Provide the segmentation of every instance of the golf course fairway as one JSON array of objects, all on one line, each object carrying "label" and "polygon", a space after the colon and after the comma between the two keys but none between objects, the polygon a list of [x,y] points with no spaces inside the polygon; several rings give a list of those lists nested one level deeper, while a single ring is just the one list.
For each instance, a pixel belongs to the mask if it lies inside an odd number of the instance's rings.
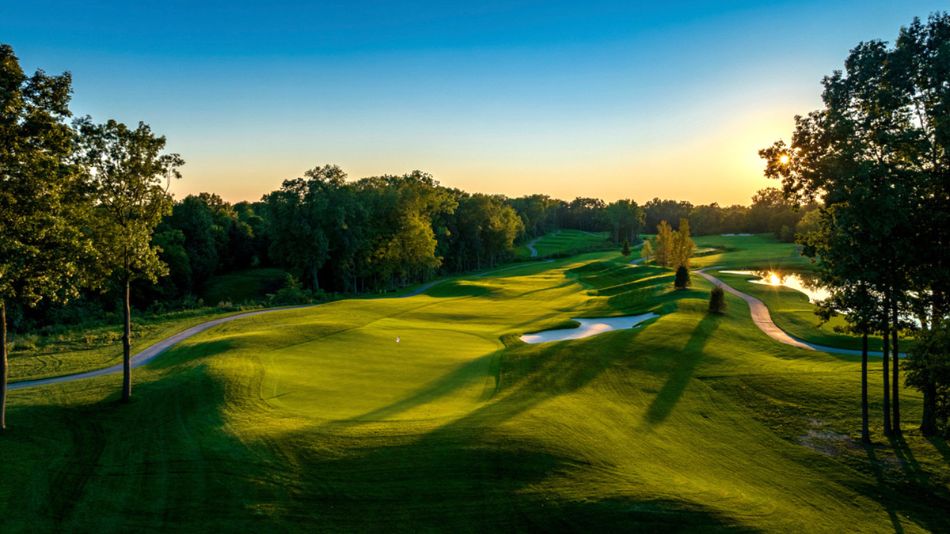
[{"label": "golf course fairway", "polygon": [[[886,441],[875,418],[873,447],[859,443],[859,358],[800,350],[774,342],[755,327],[743,300],[728,294],[726,315],[707,314],[710,283],[694,275],[690,290],[674,291],[672,272],[648,265],[633,266],[617,252],[595,252],[549,262],[534,262],[479,277],[450,279],[408,298],[343,300],[313,307],[271,312],[222,324],[185,340],[137,372],[132,404],[119,404],[117,376],[20,390],[10,396],[9,429],[0,442],[3,532],[43,529],[104,532],[137,529],[311,531],[367,530],[480,532],[495,530],[719,530],[907,532],[950,529],[950,450],[942,440],[926,440],[909,427],[920,416],[920,395],[904,389],[905,438]],[[522,333],[568,327],[571,317],[608,317],[651,313],[659,315],[638,328],[615,330],[587,338],[530,345],[517,340]],[[711,246],[733,239],[730,248],[704,262],[747,268],[763,265],[778,245],[746,237],[720,237]],[[871,375],[872,414],[879,414],[880,373]]]}]

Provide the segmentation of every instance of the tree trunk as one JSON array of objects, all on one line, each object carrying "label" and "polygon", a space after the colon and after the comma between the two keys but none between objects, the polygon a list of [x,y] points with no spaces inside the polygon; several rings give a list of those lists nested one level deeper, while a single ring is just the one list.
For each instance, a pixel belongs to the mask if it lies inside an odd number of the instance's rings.
[{"label": "tree trunk", "polygon": [[131,397],[131,321],[130,298],[130,281],[127,275],[124,282],[124,297],[123,306],[124,328],[122,341],[123,343],[123,373],[122,402],[129,402]]},{"label": "tree trunk", "polygon": [[861,378],[861,398],[862,434],[862,443],[871,443],[869,428],[868,382],[868,329],[865,325],[862,338],[862,355]]},{"label": "tree trunk", "polygon": [[6,400],[8,373],[7,344],[6,313],[5,300],[0,300],[0,432],[4,431],[6,426],[5,419]]},{"label": "tree trunk", "polygon": [[900,400],[900,366],[898,336],[898,330],[899,320],[896,300],[892,305],[892,319],[893,323],[892,332],[893,375],[892,380],[892,403],[893,417],[892,421],[893,431],[896,435],[901,435]]},{"label": "tree trunk", "polygon": [[890,395],[890,388],[889,384],[890,372],[889,368],[890,356],[890,331],[889,324],[886,319],[884,322],[882,355],[883,367],[883,417],[884,434],[889,437],[892,433],[891,420]]}]

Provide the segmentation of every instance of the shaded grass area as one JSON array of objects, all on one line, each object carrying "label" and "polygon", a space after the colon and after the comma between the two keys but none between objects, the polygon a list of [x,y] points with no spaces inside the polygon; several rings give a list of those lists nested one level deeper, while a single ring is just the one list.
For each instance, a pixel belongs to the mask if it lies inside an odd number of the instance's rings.
[{"label": "shaded grass area", "polygon": [[284,270],[276,268],[254,268],[214,276],[208,281],[202,293],[202,298],[207,304],[216,305],[222,302],[238,304],[263,301],[269,295],[284,287],[287,274]]},{"label": "shaded grass area", "polygon": [[[487,529],[565,531],[615,530],[840,531],[948,530],[950,470],[946,443],[908,432],[903,441],[885,441],[875,425],[875,444],[867,450],[857,444],[859,367],[855,359],[829,357],[776,344],[751,324],[744,302],[729,295],[727,314],[713,317],[704,312],[710,285],[695,277],[693,290],[673,291],[671,273],[660,268],[628,266],[618,253],[601,253],[454,281],[407,299],[337,301],[309,309],[282,311],[228,323],[191,338],[139,373],[133,404],[116,404],[117,377],[18,392],[11,400],[11,431],[0,438],[0,457],[5,459],[0,485],[4,530],[309,530],[483,531]],[[645,326],[577,340],[531,345],[499,339],[573,318],[655,311],[663,315]],[[920,397],[906,390],[903,405],[908,421],[919,416]],[[871,392],[881,390],[875,375]]]},{"label": "shaded grass area", "polygon": [[[537,257],[541,258],[554,256],[578,254],[585,251],[610,249],[617,248],[610,240],[608,232],[591,232],[569,229],[562,229],[545,235],[533,241],[534,247],[537,251]],[[517,257],[526,258],[532,256],[527,246],[521,246],[514,251]]]}]

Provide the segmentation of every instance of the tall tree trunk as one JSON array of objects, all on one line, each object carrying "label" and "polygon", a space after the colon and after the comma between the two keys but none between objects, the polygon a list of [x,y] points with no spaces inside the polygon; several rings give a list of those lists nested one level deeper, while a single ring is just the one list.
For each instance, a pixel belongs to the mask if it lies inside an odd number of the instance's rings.
[{"label": "tall tree trunk", "polygon": [[131,397],[131,321],[130,298],[130,280],[127,274],[124,281],[124,295],[123,306],[124,328],[122,341],[123,343],[123,373],[122,402],[129,402]]},{"label": "tall tree trunk", "polygon": [[889,437],[892,433],[891,420],[890,393],[889,379],[890,372],[889,368],[890,356],[890,330],[888,321],[885,318],[883,330],[883,345],[882,350],[883,372],[883,417],[884,434]]},{"label": "tall tree trunk", "polygon": [[7,342],[6,313],[5,300],[0,300],[0,432],[6,429],[5,416],[8,373]]},{"label": "tall tree trunk", "polygon": [[893,324],[892,327],[892,350],[893,358],[892,399],[893,421],[892,419],[893,430],[896,435],[901,435],[900,398],[900,372],[899,345],[898,341],[899,331],[899,319],[896,301],[893,302],[891,311]]},{"label": "tall tree trunk", "polygon": [[862,338],[862,354],[861,377],[861,398],[862,434],[862,443],[871,443],[869,428],[868,382],[868,330],[867,325],[865,325]]}]

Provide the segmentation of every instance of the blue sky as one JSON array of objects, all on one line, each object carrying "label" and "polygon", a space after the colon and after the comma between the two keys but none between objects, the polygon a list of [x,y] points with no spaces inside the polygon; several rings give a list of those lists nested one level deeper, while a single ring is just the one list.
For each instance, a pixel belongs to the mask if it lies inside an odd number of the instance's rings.
[{"label": "blue sky", "polygon": [[353,177],[424,169],[446,184],[468,190],[518,195],[537,191],[565,198],[582,195],[645,201],[655,196],[682,198],[696,202],[747,203],[754,191],[771,183],[762,177],[756,150],[790,133],[793,115],[818,107],[821,77],[840,67],[849,49],[863,39],[894,39],[901,25],[945,7],[945,2],[680,2],[670,5],[623,2],[207,2],[198,8],[191,2],[22,2],[0,5],[0,41],[13,45],[26,70],[71,71],[74,77],[74,111],[100,120],[145,121],[169,138],[169,147],[185,156],[184,178],[172,188],[178,195],[212,190],[231,200],[254,199],[315,164],[338,163]]}]

